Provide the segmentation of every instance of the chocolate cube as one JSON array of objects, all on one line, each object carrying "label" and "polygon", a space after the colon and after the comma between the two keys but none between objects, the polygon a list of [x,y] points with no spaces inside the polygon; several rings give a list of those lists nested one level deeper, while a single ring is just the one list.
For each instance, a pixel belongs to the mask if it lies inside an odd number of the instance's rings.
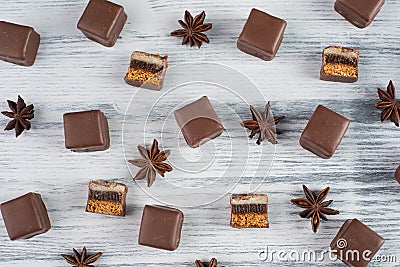
[{"label": "chocolate cube", "polygon": [[83,32],[86,37],[105,46],[110,47],[114,46],[124,26],[127,19],[127,15],[124,11],[123,7],[114,3],[104,0],[90,0],[86,8],[77,25],[77,28]]},{"label": "chocolate cube", "polygon": [[359,50],[355,49],[342,47],[338,46],[331,46],[324,49],[322,57],[323,57],[321,70],[320,73],[320,79],[326,81],[341,82],[352,83],[358,81],[358,65],[360,54]]},{"label": "chocolate cube", "polygon": [[168,66],[167,60],[169,56],[161,56],[157,54],[151,54],[143,52],[136,51],[132,53],[130,65],[127,73],[124,79],[126,83],[133,86],[145,88],[155,90],[161,90],[163,86],[165,75],[166,70]]},{"label": "chocolate cube", "polygon": [[174,112],[175,118],[179,126],[188,145],[193,148],[199,146],[207,141],[217,137],[221,134],[224,129],[220,121],[207,96],[204,96],[199,99],[175,111]]},{"label": "chocolate cube", "polygon": [[144,208],[142,218],[138,242],[141,245],[172,251],[177,249],[180,243],[181,231],[184,217],[183,213],[179,210],[172,208],[161,206],[154,206],[146,205]]},{"label": "chocolate cube", "polygon": [[256,9],[252,9],[247,21],[237,42],[238,49],[246,53],[268,61],[272,60],[275,56],[281,44],[283,38],[287,23],[282,19],[275,17]]},{"label": "chocolate cube", "polygon": [[383,0],[337,0],[334,6],[334,9],[347,20],[354,25],[359,28],[364,28],[368,26],[374,19],[379,12],[382,6],[384,5],[385,1]]},{"label": "chocolate cube", "polygon": [[333,156],[333,155],[340,143],[348,128],[350,121],[346,118],[321,105],[319,105],[314,112],[301,136],[300,141],[301,146],[307,150],[322,158],[327,159]]},{"label": "chocolate cube", "polygon": [[231,227],[238,228],[269,228],[268,213],[268,196],[261,194],[235,194],[230,197],[231,213],[231,218],[230,223]]},{"label": "chocolate cube", "polygon": [[96,213],[109,215],[120,216],[125,216],[126,208],[126,195],[128,191],[128,188],[125,184],[112,182],[94,181],[89,182],[89,188],[88,199],[86,208],[86,212]]},{"label": "chocolate cube", "polygon": [[110,145],[110,141],[108,123],[107,119],[103,113],[99,110],[93,110],[89,111],[77,112],[64,114],[64,125],[65,143],[65,147],[75,152],[89,152],[100,151],[108,149]]},{"label": "chocolate cube", "polygon": [[26,66],[30,66],[34,64],[37,54],[40,42],[40,36],[32,27],[20,25],[15,24],[3,21],[0,21],[0,59],[5,61],[19,65]]},{"label": "chocolate cube", "polygon": [[343,262],[349,266],[356,267],[366,267],[368,264],[384,243],[384,239],[357,219],[350,220],[347,220],[340,229],[336,236],[332,241],[330,245],[332,252],[336,254]]},{"label": "chocolate cube", "polygon": [[41,195],[36,193],[31,192],[20,197],[1,204],[1,211],[6,228],[10,239],[12,240],[23,239],[27,239],[46,232],[51,228],[51,226],[46,207],[42,200]]}]

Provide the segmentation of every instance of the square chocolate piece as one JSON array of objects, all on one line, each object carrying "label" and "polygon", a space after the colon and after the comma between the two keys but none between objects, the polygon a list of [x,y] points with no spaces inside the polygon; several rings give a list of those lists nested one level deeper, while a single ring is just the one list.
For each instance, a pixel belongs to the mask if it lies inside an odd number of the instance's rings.
[{"label": "square chocolate piece", "polygon": [[142,218],[138,242],[141,245],[172,251],[177,249],[180,242],[181,232],[184,216],[180,210],[162,206],[156,206],[146,205],[144,208]]},{"label": "square chocolate piece", "polygon": [[65,147],[75,152],[90,152],[106,150],[110,147],[110,141],[108,123],[107,119],[103,113],[99,110],[92,110],[90,111],[77,112],[64,114],[64,125],[65,143]]},{"label": "square chocolate piece", "polygon": [[114,46],[124,26],[127,19],[127,15],[124,11],[123,7],[114,3],[104,0],[90,0],[86,8],[77,25],[77,28],[83,32],[86,37],[105,46],[110,47]]},{"label": "square chocolate piece", "polygon": [[256,9],[252,9],[247,21],[237,42],[238,49],[246,53],[268,61],[272,60],[275,56],[281,44],[283,38],[287,23],[282,19],[275,17]]},{"label": "square chocolate piece", "polygon": [[384,243],[384,239],[357,219],[353,219],[351,220],[347,220],[340,229],[336,236],[332,241],[330,245],[331,249],[338,257],[342,261],[349,266],[356,267],[366,267]]},{"label": "square chocolate piece", "polygon": [[341,142],[351,122],[346,118],[321,105],[319,105],[314,112],[300,138],[300,143],[303,148],[322,158],[327,159],[333,156],[334,153]]},{"label": "square chocolate piece", "polygon": [[197,100],[175,111],[174,112],[175,118],[179,126],[188,145],[193,148],[197,147],[206,142],[221,135],[224,129],[220,121],[207,96],[204,96]]},{"label": "square chocolate piece", "polygon": [[158,54],[151,54],[143,52],[136,51],[132,53],[130,65],[127,73],[124,79],[126,83],[133,86],[145,88],[155,90],[161,90],[163,86],[165,75],[166,70],[168,66],[167,59],[168,61],[168,56],[161,56]]},{"label": "square chocolate piece", "polygon": [[27,239],[46,232],[51,228],[51,226],[46,207],[42,200],[41,195],[36,193],[29,193],[20,197],[1,204],[1,211],[6,228],[10,239],[12,240],[23,239]]},{"label": "square chocolate piece", "polygon": [[32,66],[35,61],[40,43],[40,35],[31,27],[20,25],[15,24],[3,21],[0,21],[0,59],[8,62],[23,66]]},{"label": "square chocolate piece", "polygon": [[359,28],[364,28],[368,26],[374,19],[381,9],[385,2],[384,0],[337,0],[334,5],[334,9],[347,20],[354,25]]},{"label": "square chocolate piece", "polygon": [[91,181],[89,185],[88,202],[87,200],[86,212],[96,213],[109,215],[120,216],[125,216],[126,208],[126,196],[128,191],[128,187],[125,184],[112,182],[95,181]]},{"label": "square chocolate piece", "polygon": [[322,65],[320,73],[320,79],[326,81],[341,82],[352,83],[358,81],[358,65],[360,54],[359,50],[355,49],[337,46],[331,46],[323,49],[322,60]]},{"label": "square chocolate piece", "polygon": [[231,218],[230,223],[231,227],[238,228],[269,228],[268,213],[268,196],[263,194],[233,194],[230,199],[231,211]]}]

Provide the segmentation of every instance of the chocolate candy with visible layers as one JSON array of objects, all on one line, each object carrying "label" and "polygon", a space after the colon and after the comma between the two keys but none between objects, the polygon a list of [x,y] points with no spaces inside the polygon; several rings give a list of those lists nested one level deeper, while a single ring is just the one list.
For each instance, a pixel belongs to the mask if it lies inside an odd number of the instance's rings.
[{"label": "chocolate candy with visible layers", "polygon": [[127,19],[127,15],[124,11],[123,7],[114,3],[104,0],[90,0],[76,27],[83,32],[86,37],[105,46],[110,47],[114,46],[124,26]]},{"label": "chocolate candy with visible layers", "polygon": [[235,194],[230,197],[231,211],[231,218],[230,223],[231,227],[238,228],[269,228],[268,213],[268,196],[263,194]]},{"label": "chocolate candy with visible layers", "polygon": [[40,43],[40,35],[31,27],[20,25],[15,24],[3,21],[0,21],[0,59],[5,61],[19,65],[26,66],[30,66],[34,64],[38,51]]},{"label": "chocolate candy with visible layers", "polygon": [[108,123],[107,119],[103,113],[99,110],[92,110],[90,111],[76,112],[64,114],[64,125],[65,143],[65,147],[72,150],[74,152],[90,152],[106,150],[110,147],[110,141]]},{"label": "chocolate candy with visible layers", "polygon": [[255,56],[261,59],[269,61],[274,58],[281,44],[283,38],[287,23],[282,19],[275,17],[256,9],[252,9],[247,21],[238,39],[237,44],[238,49],[245,53]]},{"label": "chocolate candy with visible layers", "polygon": [[321,105],[319,105],[314,112],[300,138],[300,143],[302,147],[320,157],[326,159],[332,157],[343,138],[349,126],[350,122],[348,119]]},{"label": "chocolate candy with visible layers", "polygon": [[20,197],[1,204],[1,211],[6,228],[10,239],[12,240],[23,239],[27,239],[46,232],[51,228],[51,226],[46,207],[42,200],[41,195],[36,193],[31,192]]},{"label": "chocolate candy with visible layers", "polygon": [[146,205],[144,208],[142,218],[138,242],[141,245],[172,251],[177,249],[180,242],[181,232],[184,216],[180,210],[162,206],[156,206]]},{"label": "chocolate candy with visible layers", "polygon": [[349,266],[356,267],[366,267],[384,243],[384,239],[375,232],[358,220],[356,218],[345,222],[333,240],[330,245],[332,252],[336,254],[340,260]]},{"label": "chocolate candy with visible layers", "polygon": [[374,19],[381,9],[385,2],[384,0],[337,0],[334,5],[334,9],[347,20],[354,25],[359,28],[364,28],[368,26]]}]

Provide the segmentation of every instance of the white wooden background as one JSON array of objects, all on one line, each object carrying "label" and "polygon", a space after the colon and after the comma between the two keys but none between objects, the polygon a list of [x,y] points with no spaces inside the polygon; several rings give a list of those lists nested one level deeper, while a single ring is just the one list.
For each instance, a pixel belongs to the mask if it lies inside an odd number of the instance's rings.
[{"label": "white wooden background", "polygon": [[[216,256],[224,266],[337,266],[341,264],[327,261],[319,264],[275,261],[271,263],[258,261],[258,252],[267,247],[276,250],[325,250],[343,222],[350,218],[358,218],[387,239],[379,254],[396,256],[399,263],[400,223],[400,186],[393,180],[393,174],[400,161],[400,142],[399,129],[389,122],[380,123],[378,111],[372,105],[378,101],[376,87],[385,87],[391,78],[400,89],[399,69],[400,65],[400,2],[388,0],[374,22],[366,30],[357,29],[333,11],[334,1],[278,0],[263,1],[153,0],[117,1],[126,7],[128,21],[115,47],[110,49],[87,40],[75,27],[87,3],[83,0],[20,0],[1,0],[0,19],[33,26],[41,35],[42,41],[37,61],[32,68],[23,68],[0,61],[0,110],[7,110],[6,99],[16,99],[19,94],[36,107],[32,130],[15,139],[12,132],[0,132],[0,202],[6,201],[30,191],[41,192],[51,216],[52,229],[47,233],[28,240],[10,241],[1,221],[0,226],[0,266],[68,266],[58,254],[71,252],[72,247],[80,248],[86,245],[90,252],[101,251],[105,253],[95,266],[193,266],[196,258],[207,260]],[[253,81],[272,104],[276,115],[284,115],[288,118],[279,125],[283,132],[276,147],[274,165],[258,192],[269,194],[270,230],[237,230],[229,228],[229,195],[224,195],[219,201],[196,208],[182,208],[185,218],[180,247],[174,253],[138,246],[137,239],[142,209],[145,204],[157,204],[156,200],[146,194],[133,182],[125,162],[124,149],[136,156],[135,145],[143,143],[143,133],[124,131],[124,144],[122,140],[122,122],[130,99],[137,89],[126,85],[123,80],[132,50],[168,54],[170,66],[198,61],[220,63],[235,68]],[[265,62],[242,53],[236,49],[236,40],[250,11],[253,6],[287,20],[288,25],[281,48],[273,61]],[[101,109],[110,121],[111,147],[107,152],[78,154],[67,151],[64,147],[62,113],[87,109]],[[351,119],[351,125],[341,146],[332,159],[323,160],[302,149],[297,142],[316,104],[323,104]],[[129,185],[128,212],[124,219],[84,213],[87,185],[91,179],[115,179]],[[355,85],[324,82],[318,80],[322,49],[329,45],[342,45],[359,48],[361,52],[360,79]],[[315,190],[331,185],[330,199],[334,199],[332,206],[342,213],[321,224],[318,234],[312,234],[309,221],[301,219],[297,214],[300,210],[289,202],[291,198],[300,197],[303,182]],[[180,46],[180,40],[169,36],[169,32],[176,29],[185,9],[197,13],[203,10],[207,12],[207,22],[213,22],[213,29],[208,33],[211,43],[199,49]],[[232,163],[248,156],[238,152],[247,150],[247,139],[238,125],[231,135],[234,141],[244,145],[229,150]],[[157,196],[177,202],[192,196],[162,189],[163,182],[160,178],[153,186]],[[129,106],[127,124],[145,119],[145,102],[134,102]],[[237,93],[260,109],[264,103],[244,87]],[[199,202],[214,198],[221,192],[212,187]],[[235,103],[236,99],[221,93],[216,99],[228,103]],[[247,119],[248,108],[242,105],[237,113]],[[374,263],[370,266],[395,266],[395,263]],[[162,115],[172,111],[165,109],[156,111]],[[0,122],[4,127],[8,120],[1,116]],[[174,150],[175,143],[162,144]],[[225,142],[225,135],[214,143]],[[158,93],[148,92],[149,99]],[[215,104],[224,113],[223,105]],[[250,142],[250,149],[258,149]],[[168,179],[175,179],[172,172]],[[246,178],[239,182],[246,184]]]}]

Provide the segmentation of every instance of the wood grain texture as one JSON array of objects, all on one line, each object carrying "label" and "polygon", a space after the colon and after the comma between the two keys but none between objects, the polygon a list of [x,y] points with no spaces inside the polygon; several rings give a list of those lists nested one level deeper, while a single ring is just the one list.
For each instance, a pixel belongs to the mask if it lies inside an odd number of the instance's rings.
[{"label": "wood grain texture", "polygon": [[[1,20],[33,26],[41,35],[42,40],[37,61],[32,68],[24,68],[0,61],[0,110],[7,110],[6,100],[23,96],[27,102],[35,104],[36,112],[32,130],[15,139],[12,132],[0,132],[0,202],[6,201],[30,191],[40,192],[47,206],[52,223],[52,231],[29,240],[10,242],[1,220],[0,227],[0,266],[67,266],[59,254],[71,252],[72,247],[79,248],[86,246],[90,252],[103,251],[104,255],[95,266],[136,266],[140,267],[171,266],[193,266],[196,258],[207,260],[216,256],[224,266],[341,266],[341,262],[332,262],[328,259],[323,263],[283,261],[263,262],[258,259],[258,253],[266,248],[285,251],[310,249],[319,251],[328,249],[330,242],[346,219],[357,218],[387,239],[379,254],[397,257],[397,263],[371,262],[370,266],[399,266],[400,220],[400,187],[392,177],[400,161],[400,130],[388,122],[380,123],[378,111],[372,105],[378,101],[376,89],[385,87],[391,78],[400,89],[399,69],[400,63],[399,1],[388,1],[372,24],[364,30],[356,29],[333,10],[334,1],[279,0],[263,1],[154,0],[116,1],[126,7],[128,21],[114,48],[106,48],[88,40],[75,27],[86,4],[85,0],[21,1],[3,0],[0,9]],[[143,125],[149,106],[162,92],[141,91],[125,84],[123,80],[132,50],[168,54],[170,66],[196,62],[214,62],[231,67],[250,79],[271,103],[275,114],[288,117],[278,126],[283,132],[276,147],[265,145],[260,167],[252,163],[262,149],[246,139],[246,134],[236,120],[230,120],[231,109],[241,118],[249,118],[248,108],[233,95],[221,89],[214,92],[213,104],[229,131],[208,146],[216,148],[216,162],[203,174],[185,175],[179,171],[167,177],[181,185],[195,186],[216,178],[222,172],[226,174],[220,184],[230,185],[240,175],[241,167],[237,165],[250,154],[249,174],[242,178],[234,191],[245,190],[252,181],[252,175],[267,172],[274,155],[273,166],[257,191],[269,195],[270,230],[237,230],[229,227],[229,194],[222,194],[220,200],[196,208],[184,207],[185,220],[180,247],[174,253],[138,246],[137,241],[142,208],[146,204],[157,204],[157,199],[166,199],[176,204],[192,197],[181,190],[168,190],[166,180],[158,179],[149,193],[140,189],[144,182],[133,183],[123,152],[129,157],[138,156],[134,146],[143,143]],[[236,40],[252,7],[258,8],[286,20],[288,25],[281,48],[273,61],[265,62],[236,50]],[[106,152],[78,154],[67,151],[64,147],[62,113],[87,109],[102,109],[110,123],[111,148]],[[301,148],[298,142],[300,135],[317,104],[322,104],[349,118],[352,124],[333,159],[322,160]],[[90,179],[114,179],[129,185],[127,215],[124,219],[84,213],[88,186]],[[360,79],[355,85],[324,82],[318,80],[322,49],[330,44],[356,47],[361,50]],[[297,216],[299,209],[290,203],[291,198],[300,197],[303,182],[315,191],[331,185],[330,199],[334,199],[332,207],[341,211],[340,215],[330,217],[330,222],[322,222],[318,235],[312,233],[310,222]],[[176,27],[186,8],[195,14],[205,10],[207,15],[206,21],[214,24],[208,35],[212,43],[199,49],[180,46],[180,39],[168,36]],[[161,134],[157,121],[165,120],[180,98],[173,103],[164,101],[149,120],[148,140]],[[166,141],[163,145],[173,150],[173,155],[184,155],[189,161],[185,168],[193,168],[198,154],[176,143]],[[261,108],[266,103],[246,87],[236,92],[251,104]],[[202,194],[192,198],[200,203],[226,192],[212,186]],[[175,130],[172,124],[165,124],[166,138],[172,138]],[[181,94],[181,99],[197,97],[202,92]],[[170,85],[180,78],[171,72]],[[144,101],[129,102],[134,95]],[[1,126],[6,124],[6,117],[0,117]],[[241,145],[237,147],[224,146],[232,143]],[[178,157],[170,159],[181,164]]]}]

